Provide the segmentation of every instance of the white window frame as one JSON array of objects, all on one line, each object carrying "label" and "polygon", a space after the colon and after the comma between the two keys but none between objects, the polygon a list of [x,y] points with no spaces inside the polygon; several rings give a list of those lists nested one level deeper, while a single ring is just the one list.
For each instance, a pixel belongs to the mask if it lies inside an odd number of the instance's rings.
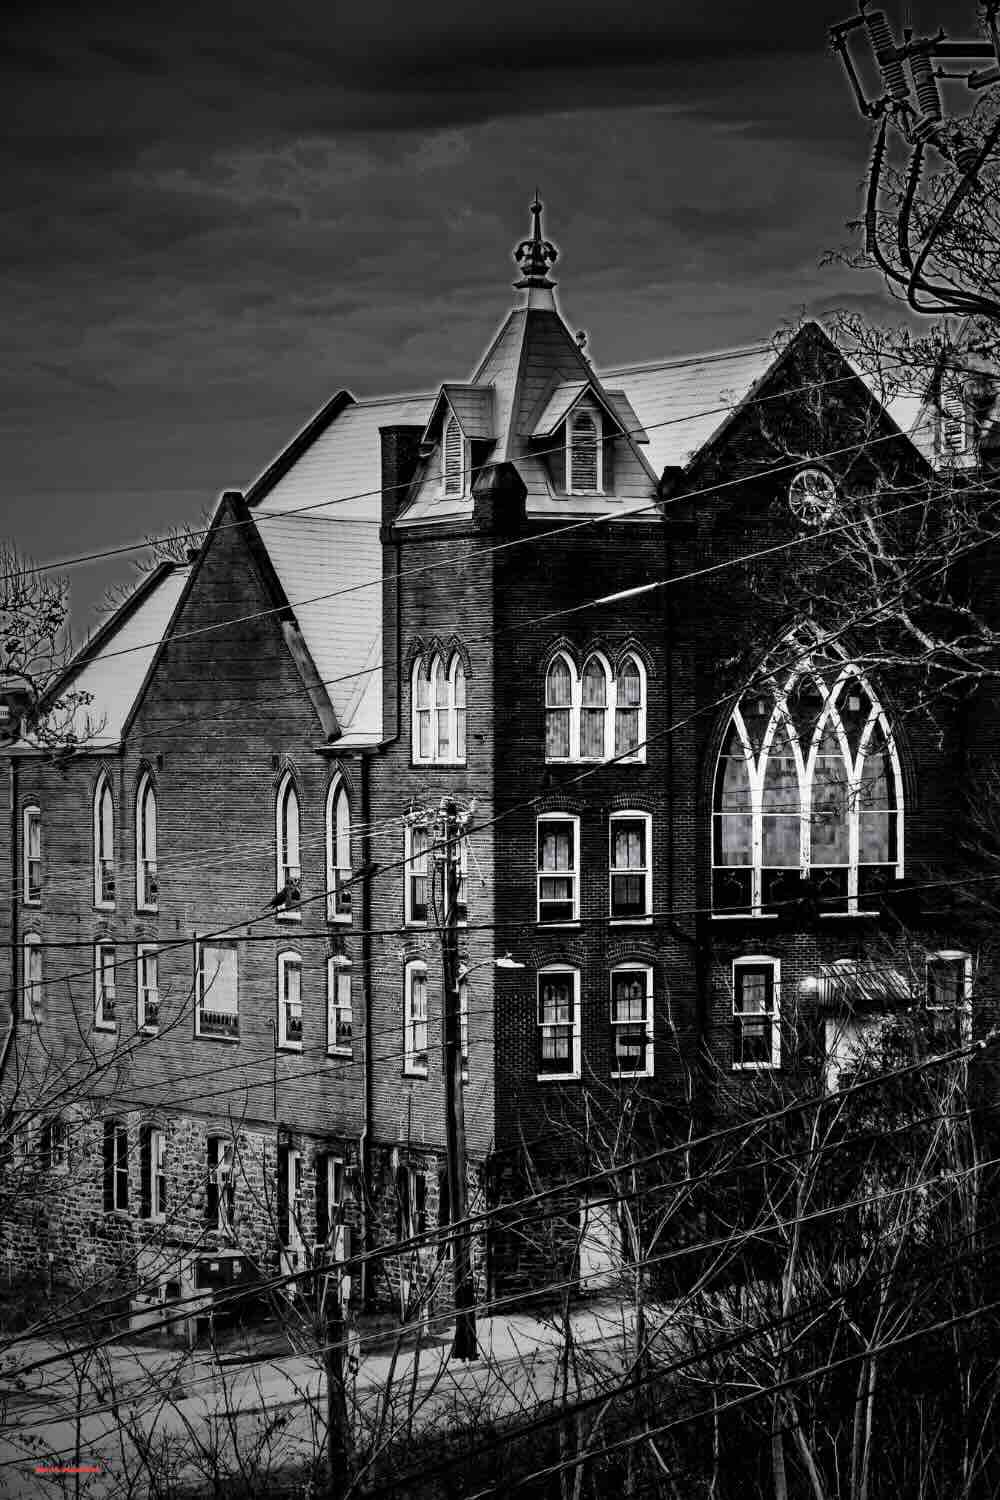
[{"label": "white window frame", "polygon": [[[115,852],[115,809],[110,777],[106,770],[102,770],[95,785],[93,811],[94,907],[104,910],[114,910],[117,891]],[[110,850],[106,846],[105,834],[106,830],[104,812],[106,796],[109,810],[110,830]],[[112,896],[109,900],[104,896],[106,867],[111,879]]]},{"label": "white window frame", "polygon": [[215,1225],[208,1225],[222,1235],[232,1235],[235,1216],[235,1145],[231,1136],[211,1133],[206,1137],[206,1157],[208,1153],[208,1140],[216,1140],[216,1164],[207,1168],[216,1189],[217,1215]]},{"label": "white window frame", "polygon": [[[151,774],[148,770],[143,773],[138,786],[135,809],[136,862],[136,902],[138,910],[155,912],[158,908],[158,880],[156,846],[157,830],[157,790]],[[146,815],[149,804],[152,808],[152,825],[150,830]],[[152,832],[152,855],[149,851],[149,836]],[[154,889],[150,894],[151,883]]]},{"label": "white window frame", "polygon": [[[781,1035],[780,1031],[781,1009],[781,961],[770,955],[741,955],[732,961],[731,991],[734,1034],[736,1025],[742,1018],[757,1015],[770,1015],[771,1030],[771,1061],[754,1061],[746,1062],[737,1060],[735,1045],[733,1049],[732,1070],[742,1072],[757,1072],[778,1070],[781,1066]],[[772,1009],[770,1013],[741,1011],[737,1009],[738,984],[737,975],[740,969],[759,969],[770,968],[772,979]]]},{"label": "white window frame", "polygon": [[[352,892],[350,887],[341,895],[341,888],[352,876],[350,801],[346,784],[342,775],[338,773],[331,781],[327,796],[326,811],[326,858],[327,916],[329,921],[350,926],[353,918]],[[346,830],[340,827],[340,817],[342,809],[346,815]]]},{"label": "white window frame", "polygon": [[[404,981],[404,1076],[427,1078],[429,1069],[429,1031],[428,976],[426,963],[421,960],[410,960],[405,964]],[[422,1017],[415,1015],[413,1005],[414,978],[419,975],[423,980],[424,1005]],[[422,1035],[423,1047],[417,1045]]]},{"label": "white window frame", "polygon": [[[195,1035],[202,1038],[231,1043],[239,1042],[239,944],[234,941],[219,940],[212,942],[196,942],[196,986]],[[206,998],[211,997],[216,977],[222,964],[217,963],[213,975],[207,975],[208,956],[219,950],[232,951],[236,1002],[234,1007],[205,1005]],[[218,1030],[204,1030],[202,1024],[203,1013],[234,1017],[235,1025]]]},{"label": "white window frame", "polygon": [[[560,648],[546,660],[543,678],[543,690],[545,721],[543,733],[546,764],[595,764],[613,761],[626,765],[645,763],[646,755],[648,675],[642,659],[634,649],[625,652],[622,663],[631,659],[638,667],[641,697],[639,705],[621,705],[623,710],[637,707],[639,742],[634,752],[621,755],[616,754],[617,737],[618,689],[620,677],[603,651],[595,649],[587,652],[581,670],[566,649]],[[603,670],[605,682],[604,730],[601,754],[584,756],[582,751],[583,674],[590,661],[597,661]],[[568,752],[565,756],[549,754],[548,717],[550,713],[568,713]],[[550,704],[548,689],[551,670],[559,660],[568,668],[570,681],[570,704]]]},{"label": "white window frame", "polygon": [[[647,925],[652,922],[653,900],[652,821],[651,814],[636,810],[616,810],[609,817],[609,915],[612,925]],[[617,868],[614,863],[616,825],[624,822],[642,822],[644,829],[645,855],[645,866],[633,871],[630,867]],[[614,908],[614,884],[616,876],[634,875],[642,875],[644,883],[644,912],[640,915],[616,915]]]},{"label": "white window frame", "polygon": [[[334,1056],[353,1057],[353,972],[351,962],[342,955],[333,955],[327,961],[327,1053]],[[349,1014],[351,1022],[351,1044],[347,1047],[337,1041],[340,1031],[340,1017],[345,1013]],[[343,997],[345,988],[347,997],[346,1004]]]},{"label": "white window frame", "polygon": [[166,1218],[167,1194],[166,1152],[167,1139],[165,1130],[160,1127],[150,1128],[147,1136],[149,1156],[149,1193],[150,1219],[161,1221]]},{"label": "white window frame", "polygon": [[[140,1030],[148,1034],[158,1035],[159,1024],[158,946],[154,944],[139,943],[136,952],[137,1004],[137,1024]],[[151,997],[155,1006],[155,1019],[149,1020],[150,1001]],[[150,974],[153,980],[150,984]]]},{"label": "white window frame", "polygon": [[[430,920],[433,894],[432,834],[427,825],[414,820],[405,822],[404,828],[404,925],[410,927],[425,928]],[[424,877],[427,883],[425,909],[427,914],[422,918],[414,915],[416,904],[413,898],[413,882]],[[427,847],[423,856],[413,854],[413,830],[419,830],[427,838]],[[427,865],[423,873],[415,869],[414,860],[422,857]]]},{"label": "white window frame", "polygon": [[[442,498],[462,498],[466,493],[468,465],[467,441],[460,423],[450,407],[442,425],[441,443],[440,493]],[[449,482],[448,465],[448,451],[449,435],[453,430],[458,436],[459,468],[457,485]]]},{"label": "white window frame", "polygon": [[[103,939],[95,943],[94,963],[95,967],[95,999],[94,1004],[95,1028],[102,1031],[113,1032],[117,1030],[116,944],[113,940]],[[109,998],[111,1002],[111,1018],[107,1018],[107,1002]],[[110,986],[107,982],[110,974]]]},{"label": "white window frame", "polygon": [[41,1123],[39,1145],[44,1163],[46,1134],[48,1139],[47,1151],[48,1161],[48,1170],[65,1175],[69,1169],[69,1134],[66,1121],[60,1114],[45,1118]]},{"label": "white window frame", "polygon": [[[609,1019],[611,1031],[613,1065],[615,1056],[615,1042],[618,1031],[635,1028],[641,1025],[645,1031],[646,1040],[642,1067],[634,1069],[625,1069],[612,1066],[611,1077],[621,1079],[654,1076],[654,1022],[655,1008],[653,967],[641,962],[624,962],[611,967],[609,978]],[[622,974],[642,975],[645,980],[645,1016],[641,1022],[633,1020],[616,1020],[614,1009],[614,990],[615,976]]]},{"label": "white window frame", "polygon": [[[579,815],[567,812],[551,811],[538,815],[536,823],[536,919],[538,924],[548,927],[579,925],[580,916],[581,856]],[[564,872],[543,870],[540,865],[542,830],[544,824],[563,823],[571,825],[573,830],[573,860],[571,868]],[[542,915],[542,879],[569,879],[572,893],[572,917],[549,918]]]},{"label": "white window frame", "polygon": [[[39,804],[30,804],[24,808],[22,822],[22,900],[24,905],[37,907],[41,905],[42,886],[41,881],[41,810]],[[31,865],[37,865],[37,895],[32,895]],[[38,855],[31,855],[32,829],[37,831]]]},{"label": "white window frame", "polygon": [[926,1004],[927,1011],[931,1013],[944,1014],[956,1009],[959,1014],[958,1036],[962,1046],[972,1040],[972,1008],[973,964],[971,955],[967,950],[943,949],[927,953],[925,960],[925,996],[930,994],[930,967],[936,962],[962,964],[962,994],[957,1007]]},{"label": "white window frame", "polygon": [[[455,651],[447,661],[440,652],[436,652],[428,664],[423,656],[416,659],[411,670],[411,759],[416,764],[465,765],[467,760],[467,702],[468,676],[461,653]],[[438,733],[438,720],[441,713],[446,714],[447,740],[445,751],[441,754]],[[427,738],[429,748],[426,754],[421,747],[421,715],[426,716],[429,728]],[[417,684],[424,681],[427,692],[427,704],[420,706]],[[461,675],[463,686],[463,703],[458,702],[458,680]],[[444,694],[444,701],[439,703],[439,685]]]},{"label": "white window frame", "polygon": [[[541,1082],[561,1082],[579,1080],[581,1073],[582,1031],[581,1027],[580,970],[574,966],[561,963],[555,963],[538,970],[536,978],[536,1023],[538,1034],[538,1065],[537,1079]],[[572,979],[572,1000],[573,1012],[571,1024],[571,1071],[546,1072],[542,1070],[542,1040],[546,1030],[562,1029],[567,1023],[543,1022],[542,1017],[542,986],[546,975],[569,975]]]},{"label": "white window frame", "polygon": [[[775,920],[778,914],[764,910],[764,870],[772,867],[764,865],[764,792],[768,758],[779,729],[785,732],[795,761],[799,788],[799,864],[788,869],[807,879],[812,870],[812,794],[821,739],[828,725],[836,732],[847,776],[846,816],[849,852],[846,865],[847,879],[844,911],[821,913],[828,921],[873,910],[867,897],[860,895],[860,870],[872,862],[861,860],[861,818],[866,810],[860,806],[866,759],[876,727],[883,733],[889,760],[895,807],[885,813],[895,820],[895,860],[885,862],[897,881],[905,876],[904,847],[905,819],[904,790],[900,759],[889,720],[865,673],[845,658],[830,686],[802,659],[775,692],[751,688],[741,697],[728,722],[716,762],[709,841],[709,857],[712,873],[729,869],[751,870],[751,900],[747,910],[714,912],[715,920]],[[743,749],[750,790],[751,863],[731,866],[716,863],[716,822],[726,816],[718,805],[719,766],[733,726]],[[819,685],[824,702],[809,745],[802,744],[786,705],[800,678],[810,676]],[[842,696],[852,681],[859,681],[871,704],[856,756],[851,757],[840,711]],[[741,706],[749,697],[768,699],[768,724],[758,754],[754,754]],[[802,655],[802,642],[793,635],[785,640]]]},{"label": "white window frame", "polygon": [[[285,950],[277,955],[277,1044],[280,1049],[301,1052],[303,1047],[302,1035],[303,1023],[303,971],[302,956],[297,950]],[[297,970],[298,976],[298,1007],[299,1037],[295,1037],[290,1029],[290,1022],[293,1018],[290,1012],[294,1011],[294,1004],[289,995],[289,975]]]},{"label": "white window frame", "polygon": [[[275,803],[275,865],[276,893],[281,893],[289,887],[297,887],[301,901],[301,806],[295,777],[291,771],[286,771],[279,782]],[[301,922],[301,909],[299,903],[289,904],[284,902],[275,909],[276,920]]]},{"label": "white window frame", "polygon": [[[566,488],[567,494],[592,495],[604,494],[604,419],[599,407],[592,403],[581,403],[568,416],[566,422],[566,447],[565,452]],[[594,425],[596,452],[596,487],[577,487],[573,470],[573,436],[576,425],[587,417]]]},{"label": "white window frame", "polygon": [[303,1154],[297,1147],[285,1147],[287,1176],[286,1230],[287,1240],[282,1249],[282,1258],[285,1271],[299,1267],[304,1247],[300,1210],[302,1198]]},{"label": "white window frame", "polygon": [[24,934],[22,941],[22,992],[21,1015],[23,1021],[31,1023],[40,1020],[42,996],[42,941],[38,932],[30,931]]}]

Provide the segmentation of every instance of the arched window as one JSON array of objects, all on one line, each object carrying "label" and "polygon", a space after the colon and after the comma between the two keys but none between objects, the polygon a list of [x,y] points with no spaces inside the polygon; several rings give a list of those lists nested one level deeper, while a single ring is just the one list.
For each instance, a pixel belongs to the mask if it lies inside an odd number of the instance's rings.
[{"label": "arched window", "polygon": [[645,671],[639,659],[634,654],[627,654],[620,664],[615,683],[615,739],[614,753],[617,758],[645,760],[646,720],[646,684]]},{"label": "arched window", "polygon": [[588,410],[582,410],[571,416],[567,425],[567,490],[572,493],[600,493],[602,486],[601,424],[599,416]]},{"label": "arched window", "polygon": [[352,916],[352,888],[349,883],[352,871],[350,831],[350,810],[346,786],[338,774],[331,783],[328,793],[326,811],[326,840],[327,866],[326,879],[328,920],[349,924]]},{"label": "arched window", "polygon": [[156,910],[158,899],[157,842],[157,811],[155,786],[149,773],[145,772],[140,779],[136,801],[136,894],[137,908],[145,910]]},{"label": "arched window", "polygon": [[545,687],[546,727],[546,759],[552,761],[572,758],[572,731],[575,672],[568,658],[560,653],[550,663],[546,674]]},{"label": "arched window", "polygon": [[38,805],[32,804],[24,808],[23,819],[22,853],[23,857],[22,882],[22,900],[29,905],[38,905],[41,900],[42,889],[41,882],[41,810]]},{"label": "arched window", "polygon": [[279,786],[276,803],[276,889],[280,900],[277,904],[277,916],[300,918],[299,904],[301,900],[300,823],[299,798],[291,772],[286,772]]},{"label": "arched window", "polygon": [[606,752],[607,724],[608,676],[604,663],[597,655],[590,655],[584,666],[581,682],[580,735],[580,758],[590,760],[604,759]]},{"label": "arched window", "polygon": [[420,658],[414,664],[411,680],[412,728],[412,757],[415,762],[457,764],[465,763],[466,756],[466,673],[461,658],[455,652],[447,664],[439,653],[434,656],[428,668]]},{"label": "arched window", "polygon": [[442,440],[442,487],[444,496],[461,496],[464,492],[464,438],[460,427],[454,415],[450,415],[444,425]]},{"label": "arched window", "polygon": [[99,907],[110,908],[115,905],[116,883],[114,853],[114,808],[109,778],[106,772],[102,772],[95,789],[93,846],[94,850],[94,904]]},{"label": "arched window", "polygon": [[782,684],[747,691],[732,714],[716,769],[713,811],[713,904],[717,914],[773,914],[802,894],[799,882],[807,878],[821,914],[869,911],[889,882],[902,877],[902,784],[897,752],[885,713],[862,674],[848,662],[820,670],[806,657]]}]

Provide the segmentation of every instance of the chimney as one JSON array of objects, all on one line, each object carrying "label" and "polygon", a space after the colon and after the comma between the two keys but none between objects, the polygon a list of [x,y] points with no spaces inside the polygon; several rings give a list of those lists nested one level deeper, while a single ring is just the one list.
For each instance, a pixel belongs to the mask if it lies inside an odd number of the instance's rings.
[{"label": "chimney", "polygon": [[526,487],[516,467],[510,461],[487,465],[480,470],[473,483],[473,521],[477,531],[493,534],[515,534],[523,528],[526,520]]},{"label": "chimney", "polygon": [[381,523],[384,540],[386,530],[391,527],[406,497],[407,490],[416,470],[420,456],[419,449],[423,430],[422,426],[406,425],[380,427],[381,455]]}]

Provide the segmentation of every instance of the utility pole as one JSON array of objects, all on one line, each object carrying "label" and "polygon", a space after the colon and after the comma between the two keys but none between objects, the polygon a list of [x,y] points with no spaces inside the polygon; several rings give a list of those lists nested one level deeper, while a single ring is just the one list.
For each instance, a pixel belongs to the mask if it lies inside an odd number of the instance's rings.
[{"label": "utility pole", "polygon": [[462,832],[454,798],[441,799],[435,831],[435,842],[442,854],[443,922],[441,933],[444,985],[443,1022],[446,1145],[450,1224],[459,1226],[453,1240],[455,1327],[452,1354],[458,1360],[474,1360],[478,1354],[470,1239],[467,1224],[467,1165],[461,1037],[459,958],[458,949],[458,905]]},{"label": "utility pole", "polygon": [[331,1270],[326,1246],[317,1245],[314,1255],[318,1310],[318,1331],[320,1336],[326,1380],[327,1406],[327,1459],[328,1463],[327,1500],[342,1500],[347,1493],[349,1478],[349,1426],[344,1379],[344,1324],[341,1294],[342,1286],[342,1270],[338,1261]]}]

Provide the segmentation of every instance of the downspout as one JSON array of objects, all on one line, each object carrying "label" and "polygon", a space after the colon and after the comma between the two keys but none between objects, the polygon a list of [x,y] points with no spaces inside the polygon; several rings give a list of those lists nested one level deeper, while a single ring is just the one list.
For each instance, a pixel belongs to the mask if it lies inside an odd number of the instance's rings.
[{"label": "downspout", "polygon": [[[362,1246],[365,1257],[362,1270],[362,1303],[366,1308],[372,1299],[370,1251],[374,1248],[370,1213],[372,1108],[373,1083],[372,1028],[373,994],[372,962],[373,958],[371,889],[373,877],[369,874],[365,877],[362,888],[362,956],[364,980],[364,1016],[363,1121],[359,1144],[361,1183]],[[372,859],[370,816],[370,756],[362,755],[360,761],[361,784],[362,850],[362,868],[369,868]]]},{"label": "downspout", "polygon": [[17,933],[18,925],[17,794],[16,757],[11,754],[8,758],[9,769],[8,782],[9,798],[11,883],[10,890],[10,1012],[4,1037],[0,1047],[0,1081],[2,1079],[15,1030],[17,1010]]}]

